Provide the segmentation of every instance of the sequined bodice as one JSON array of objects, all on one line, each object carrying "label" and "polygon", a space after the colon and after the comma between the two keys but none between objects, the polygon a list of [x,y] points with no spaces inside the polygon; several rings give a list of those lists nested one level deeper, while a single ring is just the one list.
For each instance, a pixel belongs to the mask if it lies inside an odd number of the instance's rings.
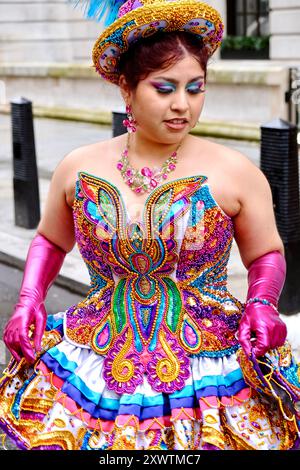
[{"label": "sequined bodice", "polygon": [[144,373],[154,389],[169,393],[181,389],[188,374],[188,355],[222,356],[230,353],[238,347],[235,336],[243,305],[227,291],[227,265],[233,238],[233,222],[220,208],[212,196],[205,176],[198,175],[167,182],[156,188],[149,195],[144,206],[143,217],[139,223],[130,221],[122,196],[116,186],[104,179],[81,171],[78,175],[73,211],[77,244],[90,273],[91,287],[87,297],[81,302],[69,308],[66,314],[66,334],[74,343],[93,348],[98,354],[105,355],[105,378],[109,387],[119,392],[132,392],[143,379]]}]

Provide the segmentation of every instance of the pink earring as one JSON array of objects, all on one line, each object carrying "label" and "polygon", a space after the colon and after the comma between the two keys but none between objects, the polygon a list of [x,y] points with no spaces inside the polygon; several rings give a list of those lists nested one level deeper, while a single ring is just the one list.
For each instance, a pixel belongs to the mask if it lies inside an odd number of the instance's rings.
[{"label": "pink earring", "polygon": [[131,105],[126,105],[126,107],[127,119],[123,120],[123,124],[127,129],[128,133],[136,132],[136,125],[137,123],[133,116],[132,111]]}]

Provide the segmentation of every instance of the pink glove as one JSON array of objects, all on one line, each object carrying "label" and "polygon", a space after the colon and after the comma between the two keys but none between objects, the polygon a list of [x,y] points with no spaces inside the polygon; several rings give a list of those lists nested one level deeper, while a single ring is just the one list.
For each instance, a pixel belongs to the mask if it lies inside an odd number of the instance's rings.
[{"label": "pink glove", "polygon": [[30,325],[34,326],[32,338],[34,342],[34,347],[37,352],[41,349],[41,340],[46,326],[47,314],[44,305],[44,301],[48,290],[54,280],[58,274],[65,258],[66,252],[62,249],[48,240],[42,234],[37,234],[31,243],[28,253],[25,265],[23,278],[18,303],[15,305],[13,314],[5,328],[3,338],[6,345],[17,361],[20,361],[23,355],[28,363],[32,363],[35,359],[35,352],[29,338]]},{"label": "pink glove", "polygon": [[287,329],[285,324],[280,318],[277,309],[278,301],[284,284],[286,271],[286,264],[284,256],[278,251],[272,251],[258,258],[251,263],[248,272],[248,285],[249,285],[245,310],[241,319],[238,332],[239,341],[246,354],[250,357],[253,346],[253,352],[256,357],[262,356],[269,350],[281,346],[285,341],[287,334]]}]

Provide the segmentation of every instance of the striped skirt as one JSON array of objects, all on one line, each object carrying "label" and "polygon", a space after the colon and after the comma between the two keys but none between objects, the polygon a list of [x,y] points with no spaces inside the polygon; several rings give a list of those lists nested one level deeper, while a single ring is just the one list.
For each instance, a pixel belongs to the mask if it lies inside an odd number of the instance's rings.
[{"label": "striped skirt", "polygon": [[[6,369],[0,383],[0,427],[21,449],[58,450],[210,450],[252,450],[283,450],[296,448],[299,440],[299,415],[297,411],[297,402],[286,403],[286,395],[279,400],[275,393],[266,393],[248,364],[240,359],[241,350],[225,357],[190,357],[190,376],[181,390],[170,394],[155,392],[146,380],[136,388],[134,394],[118,394],[108,388],[103,377],[104,357],[97,354],[92,350],[71,344],[63,333],[64,312],[48,316],[47,328],[43,340],[43,351],[34,365],[28,366],[23,359],[19,364],[12,360]],[[270,354],[268,359],[284,376],[288,390],[292,389],[300,398],[300,367],[295,362],[286,344],[284,362],[282,365],[283,355]]]}]

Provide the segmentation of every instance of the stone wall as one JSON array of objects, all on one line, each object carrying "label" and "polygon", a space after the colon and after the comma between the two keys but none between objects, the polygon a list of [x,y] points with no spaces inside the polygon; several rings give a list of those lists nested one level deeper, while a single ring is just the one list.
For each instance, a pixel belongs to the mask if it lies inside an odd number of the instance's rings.
[{"label": "stone wall", "polygon": [[[224,135],[227,131],[228,137],[233,137],[227,127],[234,125],[237,130],[237,138],[241,137],[243,125],[248,128],[247,135],[251,139],[253,126],[257,137],[258,126],[277,117],[287,119],[287,106],[284,99],[288,84],[288,69],[284,66],[262,61],[245,61],[241,63],[233,61],[218,61],[208,66],[208,78],[206,98],[201,120],[211,121],[208,132],[218,135]],[[33,102],[36,107],[43,108],[47,116],[70,118],[71,115],[93,120],[100,114],[123,109],[123,103],[117,87],[102,80],[90,66],[81,64],[60,64],[56,63],[32,64],[0,64],[0,80],[5,86],[5,95],[1,104],[6,108],[13,97],[18,96],[24,96]]]},{"label": "stone wall", "polygon": [[293,62],[300,64],[300,0],[270,0],[270,31],[271,35],[270,46],[270,59]]},{"label": "stone wall", "polygon": [[80,8],[75,8],[65,0],[0,0],[0,63],[7,62],[73,62],[91,61],[92,45],[104,26],[94,21],[85,19]]},{"label": "stone wall", "polygon": [[[106,112],[122,107],[117,88],[99,79],[92,67],[91,53],[93,44],[104,26],[92,20],[84,19],[80,8],[75,8],[65,0],[0,0],[0,106],[7,106],[12,98],[22,95],[33,101],[34,105],[48,109],[47,113],[57,117],[70,115],[70,110],[78,115]],[[271,0],[271,26],[275,31],[271,43],[272,58],[278,60],[264,61],[220,61],[218,52],[210,59],[206,102],[203,113],[205,119],[215,121],[214,132],[224,133],[224,128],[229,123],[241,124],[245,122],[250,123],[249,132],[252,133],[252,124],[256,126],[275,117],[286,119],[288,110],[283,97],[288,88],[288,60],[300,53],[300,0]],[[211,5],[219,10],[224,20],[226,29],[226,0],[207,0]],[[289,39],[295,37],[295,43]],[[239,100],[235,100],[238,91]],[[289,37],[284,31],[289,30]]]},{"label": "stone wall", "polygon": [[[91,20],[84,19],[80,8],[75,8],[65,0],[0,0],[0,62],[42,62],[75,62],[89,61],[93,44],[99,33],[103,29],[103,25]],[[270,29],[271,35],[270,58],[274,60],[295,61],[300,62],[300,0],[270,0]],[[207,0],[211,5],[219,10],[224,20],[226,32],[226,0]],[[219,57],[217,52],[215,59]]]}]

